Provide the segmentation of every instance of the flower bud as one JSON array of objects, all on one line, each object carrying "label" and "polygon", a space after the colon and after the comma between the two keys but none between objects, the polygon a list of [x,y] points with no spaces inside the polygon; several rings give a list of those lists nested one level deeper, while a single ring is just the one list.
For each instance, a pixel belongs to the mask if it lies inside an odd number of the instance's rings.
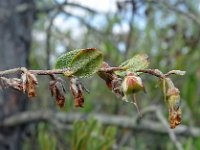
[{"label": "flower bud", "polygon": [[123,91],[126,95],[131,94],[138,92],[142,90],[145,91],[143,83],[141,78],[138,76],[132,73],[129,73],[124,79],[122,83],[122,89]]}]

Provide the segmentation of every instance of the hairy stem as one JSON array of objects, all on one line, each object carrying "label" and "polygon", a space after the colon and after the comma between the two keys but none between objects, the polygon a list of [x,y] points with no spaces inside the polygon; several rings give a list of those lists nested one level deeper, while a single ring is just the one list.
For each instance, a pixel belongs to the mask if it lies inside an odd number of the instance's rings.
[{"label": "hairy stem", "polygon": [[[0,76],[10,75],[11,74],[15,74],[19,72],[20,73],[24,73],[22,72],[28,71],[33,74],[40,75],[46,75],[59,74],[63,74],[64,72],[71,71],[67,68],[63,69],[59,69],[45,70],[28,70],[24,67],[19,67],[21,68],[15,68],[7,70],[0,71]],[[110,67],[108,68],[102,68],[98,70],[100,71],[109,72],[121,70],[125,70],[128,68],[122,67]]]}]

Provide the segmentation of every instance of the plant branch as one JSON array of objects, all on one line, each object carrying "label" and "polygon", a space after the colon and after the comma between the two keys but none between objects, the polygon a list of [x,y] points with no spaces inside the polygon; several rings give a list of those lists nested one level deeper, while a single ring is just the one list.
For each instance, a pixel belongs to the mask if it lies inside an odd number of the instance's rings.
[{"label": "plant branch", "polygon": [[[46,75],[57,74],[61,74],[67,71],[69,71],[69,69],[54,69],[52,70],[28,70],[30,72],[33,74],[42,75]],[[24,68],[26,67],[21,67],[19,68],[15,68],[2,71],[0,71],[0,77],[3,76],[12,74],[21,73],[26,72],[24,71],[28,69]]]},{"label": "plant branch", "polygon": [[12,74],[21,73],[25,71],[27,69],[25,67],[21,67],[19,68],[15,68],[2,71],[0,71],[0,77],[3,76]]},{"label": "plant branch", "polygon": [[165,74],[163,74],[160,70],[156,69],[141,69],[136,71],[137,72],[141,72],[146,73],[152,75],[153,75],[162,79],[163,79],[173,74],[178,75],[182,75],[180,76],[185,75],[186,71],[176,70],[172,70],[168,72]]},{"label": "plant branch", "polygon": [[139,69],[141,70],[137,70],[136,72],[140,72],[147,73],[151,75],[153,75],[157,77],[162,78],[162,79],[166,77],[165,76],[160,70],[156,69]]},{"label": "plant branch", "polygon": [[[21,68],[15,68],[7,70],[1,71],[0,72],[0,77],[3,76],[13,74],[26,72],[24,71],[26,70],[33,74],[40,75],[46,75],[59,74],[63,74],[65,72],[70,71],[70,70],[66,68],[64,69],[60,69],[44,70],[28,70],[24,67],[19,67]],[[125,70],[128,68],[122,67],[110,67],[108,68],[102,68],[98,70],[100,71],[109,72],[121,70]]]}]

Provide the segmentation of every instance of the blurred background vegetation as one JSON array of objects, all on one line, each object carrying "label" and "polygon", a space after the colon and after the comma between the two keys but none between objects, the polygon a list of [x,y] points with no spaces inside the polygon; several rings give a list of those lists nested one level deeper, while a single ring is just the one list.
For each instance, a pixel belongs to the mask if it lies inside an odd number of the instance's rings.
[{"label": "blurred background vegetation", "polygon": [[[200,149],[200,118],[200,101],[199,97],[200,93],[200,0],[141,0],[101,0],[103,1],[91,0],[84,1],[78,0],[39,0],[34,2],[34,20],[31,27],[32,35],[31,47],[28,56],[29,68],[34,69],[52,69],[57,57],[62,54],[74,49],[93,47],[101,50],[104,54],[105,61],[112,66],[116,66],[125,60],[139,53],[145,53],[149,55],[150,63],[150,68],[157,68],[164,72],[175,69],[188,71],[186,75],[182,77],[173,76],[173,80],[181,92],[182,124],[173,130],[168,130],[156,116],[155,113],[147,112],[141,120],[145,120],[149,121],[145,127],[142,123],[136,121],[134,126],[123,126],[107,121],[101,121],[103,116],[107,117],[110,116],[119,118],[124,117],[135,120],[138,114],[134,106],[124,102],[117,98],[106,86],[104,82],[97,75],[88,79],[83,79],[84,85],[90,90],[90,94],[85,94],[85,103],[83,108],[75,108],[73,105],[73,99],[66,84],[67,94],[66,105],[64,109],[59,109],[55,104],[55,100],[51,96],[48,87],[49,78],[42,76],[38,77],[39,81],[38,96],[31,101],[28,102],[27,111],[40,111],[38,110],[52,111],[56,113],[63,112],[66,116],[76,114],[83,115],[83,120],[72,119],[63,123],[66,128],[55,126],[47,121],[40,121],[27,124],[23,131],[23,135],[21,141],[22,149],[62,150],[69,149],[99,150],[116,149],[132,150],[133,149],[165,149],[169,150],[174,149],[196,150]],[[166,121],[168,117],[168,112],[158,80],[154,77],[146,75],[142,75],[147,92],[147,94],[140,93],[136,96],[141,109],[156,108],[160,109]],[[102,115],[100,119],[95,119],[95,115]],[[156,123],[157,126],[152,127],[152,123]],[[194,129],[192,133],[189,129]],[[89,114],[92,116],[88,116],[84,114]]]}]

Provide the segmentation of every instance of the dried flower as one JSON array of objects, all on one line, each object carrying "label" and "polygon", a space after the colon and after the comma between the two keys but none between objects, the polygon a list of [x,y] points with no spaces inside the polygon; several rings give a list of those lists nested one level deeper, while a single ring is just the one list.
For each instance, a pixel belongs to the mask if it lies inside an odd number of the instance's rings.
[{"label": "dried flower", "polygon": [[21,84],[21,80],[17,78],[14,78],[8,79],[4,77],[0,77],[0,90],[3,89],[9,88],[10,87],[17,90],[22,91],[22,89],[23,89]]},{"label": "dried flower", "polygon": [[63,82],[60,78],[56,78],[56,79],[49,82],[49,86],[52,96],[55,96],[56,97],[56,101],[57,105],[61,108],[63,108],[65,104],[65,99],[66,91],[64,87]]},{"label": "dried flower", "polygon": [[35,75],[27,71],[21,75],[21,80],[22,88],[23,92],[27,91],[29,97],[35,97],[36,95],[36,87],[38,83],[37,79]]},{"label": "dried flower", "polygon": [[117,97],[123,97],[124,96],[124,92],[123,92],[121,87],[122,83],[122,79],[116,76],[113,76],[113,80],[111,82],[112,92],[114,92],[115,93]]},{"label": "dried flower", "polygon": [[72,77],[74,78],[70,78],[70,89],[72,93],[73,97],[74,95],[75,101],[75,107],[83,107],[84,101],[83,93],[85,89],[86,92],[86,90],[78,78]]},{"label": "dried flower", "polygon": [[[102,78],[106,83],[107,87],[111,90],[112,90],[112,80],[114,79],[113,75],[114,77],[114,73],[113,72],[109,72],[99,71],[97,73],[101,79]],[[103,61],[102,68],[108,68],[111,67],[107,64],[109,63],[104,62]]]},{"label": "dried flower", "polygon": [[180,97],[179,93],[180,93],[178,89],[174,87],[170,88],[167,91],[167,101],[169,112],[169,117],[170,127],[173,128],[174,128],[181,123],[181,116],[180,101]]},{"label": "dried flower", "polygon": [[[123,97],[124,95],[124,94],[121,88],[122,81],[123,80],[119,77],[112,71],[109,72],[99,71],[98,74],[106,83],[107,87],[111,90],[112,90],[112,92],[116,94],[117,97]],[[102,68],[108,68],[110,67],[105,61],[102,65]]]}]

